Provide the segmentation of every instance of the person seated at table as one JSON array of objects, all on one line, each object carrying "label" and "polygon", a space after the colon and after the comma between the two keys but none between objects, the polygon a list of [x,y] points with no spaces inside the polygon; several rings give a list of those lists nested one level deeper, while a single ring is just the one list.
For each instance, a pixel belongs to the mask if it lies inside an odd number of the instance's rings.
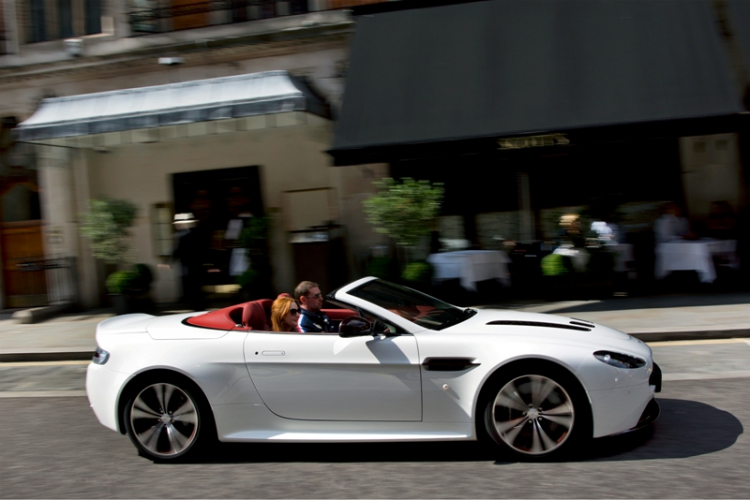
[{"label": "person seated at table", "polygon": [[666,204],[662,215],[656,220],[654,229],[656,244],[689,239],[695,239],[695,235],[691,230],[688,220],[683,215],[682,209],[677,203],[671,202]]},{"label": "person seated at table", "polygon": [[300,313],[300,307],[292,296],[279,296],[273,303],[271,307],[271,315],[272,331],[279,332],[299,332],[297,323]]},{"label": "person seated at table", "polygon": [[736,239],[736,234],[735,230],[737,218],[731,205],[725,201],[712,201],[711,207],[707,222],[707,235],[712,238],[723,240],[731,240]]},{"label": "person seated at table", "polygon": [[585,248],[585,238],[582,229],[580,218],[578,214],[567,214],[560,217],[559,228],[555,235],[559,245],[565,245],[580,248]]}]

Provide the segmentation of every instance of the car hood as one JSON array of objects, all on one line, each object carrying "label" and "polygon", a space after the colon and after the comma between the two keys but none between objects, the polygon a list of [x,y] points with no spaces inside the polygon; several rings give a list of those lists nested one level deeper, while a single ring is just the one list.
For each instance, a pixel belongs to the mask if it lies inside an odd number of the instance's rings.
[{"label": "car hood", "polygon": [[638,352],[650,352],[649,348],[642,342],[623,332],[585,320],[561,316],[547,314],[495,309],[478,309],[476,314],[470,318],[443,331],[459,334],[461,332],[480,334],[488,334],[509,337],[518,337],[525,340],[532,338],[536,340],[555,342],[572,342],[597,346],[612,346]]}]

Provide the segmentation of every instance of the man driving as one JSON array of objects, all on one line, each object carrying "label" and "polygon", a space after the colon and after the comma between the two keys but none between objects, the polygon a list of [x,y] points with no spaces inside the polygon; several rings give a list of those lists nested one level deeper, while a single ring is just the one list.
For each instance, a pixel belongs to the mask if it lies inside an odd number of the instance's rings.
[{"label": "man driving", "polygon": [[335,332],[336,328],[332,321],[320,310],[324,302],[324,298],[317,283],[309,281],[303,281],[296,286],[295,291],[295,297],[301,306],[300,315],[298,321],[298,327],[301,332],[319,333],[326,332]]}]

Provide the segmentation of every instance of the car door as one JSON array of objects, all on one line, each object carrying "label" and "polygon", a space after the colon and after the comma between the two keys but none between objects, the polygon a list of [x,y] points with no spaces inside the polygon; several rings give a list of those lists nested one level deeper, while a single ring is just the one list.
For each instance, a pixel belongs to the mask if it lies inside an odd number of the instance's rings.
[{"label": "car door", "polygon": [[387,337],[383,335],[343,338],[335,334],[253,332],[247,336],[244,347],[246,364],[252,380],[268,408],[281,417],[295,419],[356,421],[418,421],[422,419],[420,366],[416,339],[411,333]]}]

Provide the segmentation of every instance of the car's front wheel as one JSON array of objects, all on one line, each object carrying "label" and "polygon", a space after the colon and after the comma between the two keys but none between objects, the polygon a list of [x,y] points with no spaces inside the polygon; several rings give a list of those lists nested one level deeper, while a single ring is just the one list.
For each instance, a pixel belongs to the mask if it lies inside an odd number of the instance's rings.
[{"label": "car's front wheel", "polygon": [[156,460],[169,460],[184,457],[194,450],[205,433],[203,428],[207,415],[201,407],[196,390],[186,383],[170,379],[144,383],[134,392],[125,407],[124,420],[128,436],[142,454]]},{"label": "car's front wheel", "polygon": [[515,372],[499,380],[494,386],[485,410],[485,424],[487,432],[497,444],[521,457],[529,459],[546,459],[578,451],[590,436],[590,412],[585,396],[579,384],[561,370],[541,369],[532,369]]}]

